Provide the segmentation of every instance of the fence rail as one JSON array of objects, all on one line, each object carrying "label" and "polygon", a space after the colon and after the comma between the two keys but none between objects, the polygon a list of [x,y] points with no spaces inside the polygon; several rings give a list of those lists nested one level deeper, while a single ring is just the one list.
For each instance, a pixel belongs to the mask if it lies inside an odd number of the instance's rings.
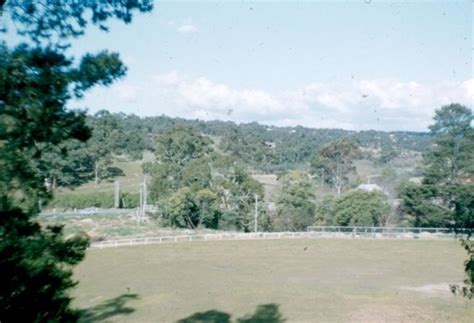
[{"label": "fence rail", "polygon": [[[445,239],[454,238],[456,233],[452,229],[444,228],[396,228],[374,227],[358,227],[314,226],[308,228],[306,232],[268,232],[246,233],[220,233],[179,235],[152,237],[123,239],[115,240],[108,240],[91,243],[91,248],[104,248],[126,246],[155,244],[200,241],[246,240],[283,239],[324,238],[380,238],[403,239]],[[469,229],[462,229],[457,233],[462,232],[467,233]]]},{"label": "fence rail", "polygon": [[449,228],[437,228],[419,227],[415,228],[407,227],[355,227],[333,226],[312,226],[307,228],[307,232],[343,232],[366,233],[430,233],[436,233],[453,234],[458,233],[462,234],[467,233],[472,229],[467,229],[461,228],[457,229]]}]

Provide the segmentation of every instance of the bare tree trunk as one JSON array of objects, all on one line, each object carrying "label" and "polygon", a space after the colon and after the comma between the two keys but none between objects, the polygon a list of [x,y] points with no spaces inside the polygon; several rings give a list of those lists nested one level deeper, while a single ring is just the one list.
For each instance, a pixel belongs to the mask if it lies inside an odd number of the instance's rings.
[{"label": "bare tree trunk", "polygon": [[340,165],[340,161],[338,160],[337,159],[336,166],[336,186],[337,194],[340,195],[341,195],[342,187],[342,182]]},{"label": "bare tree trunk", "polygon": [[99,166],[97,161],[95,164],[95,186],[97,186],[99,181]]}]

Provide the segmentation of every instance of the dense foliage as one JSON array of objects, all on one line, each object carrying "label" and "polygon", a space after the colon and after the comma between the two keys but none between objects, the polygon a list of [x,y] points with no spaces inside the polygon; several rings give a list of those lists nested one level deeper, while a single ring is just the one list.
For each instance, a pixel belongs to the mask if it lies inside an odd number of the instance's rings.
[{"label": "dense foliage", "polygon": [[424,162],[425,166],[423,181],[420,185],[410,183],[401,188],[400,195],[403,200],[403,209],[411,218],[414,225],[419,226],[450,226],[466,228],[474,228],[474,170],[473,166],[474,154],[474,130],[471,124],[473,119],[472,110],[454,103],[436,111],[435,122],[430,128],[432,132],[435,144],[431,150],[424,155]]},{"label": "dense foliage", "polygon": [[[300,127],[278,127],[261,125],[257,123],[241,124],[236,124],[232,122],[187,120],[162,116],[141,118],[134,115],[127,115],[119,113],[108,116],[119,123],[118,129],[122,129],[125,134],[117,138],[110,137],[104,139],[108,146],[117,146],[123,147],[113,153],[122,153],[136,156],[138,147],[153,151],[155,147],[155,142],[163,133],[179,124],[188,126],[200,133],[215,139],[214,148],[233,157],[241,165],[261,173],[283,173],[290,170],[304,167],[314,157],[314,152],[326,144],[346,137],[363,149],[362,157],[370,159],[382,164],[386,163],[398,156],[404,150],[409,150],[423,152],[430,146],[431,137],[423,133],[364,131],[357,132],[338,129],[315,129]],[[91,125],[101,127],[95,120],[101,116],[95,115],[88,118]]]},{"label": "dense foliage", "polygon": [[329,185],[334,188],[339,196],[345,188],[346,189],[349,183],[349,175],[355,172],[355,167],[352,162],[360,155],[358,146],[354,143],[347,139],[343,138],[324,145],[315,153],[311,161],[311,172],[324,183]]},{"label": "dense foliage", "polygon": [[299,172],[291,172],[282,178],[283,188],[278,200],[277,207],[277,213],[275,219],[273,219],[273,229],[277,231],[303,231],[309,226],[313,225],[315,220],[315,191],[313,183],[307,174]]},{"label": "dense foliage", "polygon": [[[70,308],[71,299],[67,291],[76,284],[72,277],[72,267],[83,259],[88,242],[87,237],[79,236],[65,238],[61,226],[42,228],[35,220],[40,202],[46,203],[51,197],[49,180],[57,178],[66,166],[61,160],[68,155],[69,149],[89,138],[90,132],[85,123],[85,113],[66,109],[67,102],[73,97],[81,97],[87,90],[95,85],[107,85],[125,74],[125,69],[117,54],[105,51],[95,54],[87,54],[78,62],[65,54],[71,37],[82,35],[91,13],[93,23],[102,27],[108,18],[117,18],[129,23],[133,11],[149,11],[153,5],[148,1],[109,1],[101,3],[93,1],[77,2],[0,0],[0,14],[8,15],[17,31],[26,40],[12,49],[0,41],[0,277],[0,322],[74,322],[78,317],[76,312]],[[68,169],[67,173],[72,174],[75,169]]]},{"label": "dense foliage", "polygon": [[[474,229],[474,131],[472,124],[474,118],[472,110],[458,104],[451,104],[438,109],[434,118],[434,123],[430,128],[434,138],[434,147],[424,156],[425,168],[423,181],[420,185],[410,184],[401,189],[400,194],[403,199],[403,205],[405,212],[412,216],[415,225],[450,226],[456,229],[467,229],[468,232],[461,231],[461,241],[467,253],[467,259],[465,263],[466,278],[463,286],[452,286],[453,292],[459,293],[469,298],[474,297],[474,252],[473,243],[470,238]],[[467,234],[467,238],[463,235]]]},{"label": "dense foliage", "polygon": [[156,161],[144,165],[144,171],[152,176],[152,181],[150,187],[150,197],[160,208],[161,218],[165,224],[180,227],[196,228],[200,227],[234,229],[247,231],[251,230],[253,219],[251,215],[255,201],[255,196],[262,198],[263,194],[263,189],[260,183],[251,178],[233,159],[215,152],[211,145],[211,140],[189,127],[179,125],[164,132],[157,140],[155,149]]},{"label": "dense foliage", "polygon": [[390,210],[386,195],[380,192],[368,192],[358,189],[347,193],[339,197],[335,198],[330,196],[323,199],[316,209],[316,223],[320,225],[355,226],[385,226]]}]

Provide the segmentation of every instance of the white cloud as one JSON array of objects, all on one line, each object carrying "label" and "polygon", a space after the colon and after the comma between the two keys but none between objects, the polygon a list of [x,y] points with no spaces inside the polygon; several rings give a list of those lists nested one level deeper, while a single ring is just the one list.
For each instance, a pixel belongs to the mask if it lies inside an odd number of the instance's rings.
[{"label": "white cloud", "polygon": [[191,24],[184,24],[180,26],[177,29],[178,32],[184,34],[191,33],[195,33],[199,30],[198,29],[195,25]]},{"label": "white cloud", "polygon": [[138,97],[138,93],[140,89],[139,87],[135,85],[125,84],[118,84],[114,89],[118,97],[124,101],[129,102],[135,102]]},{"label": "white cloud", "polygon": [[427,126],[432,123],[434,111],[443,105],[455,102],[473,108],[474,90],[474,79],[469,79],[462,82],[434,82],[402,81],[390,79],[366,80],[347,82],[313,82],[296,89],[291,89],[275,92],[257,88],[241,88],[211,80],[205,76],[193,77],[174,71],[162,74],[155,75],[150,82],[133,83],[125,81],[116,84],[109,89],[96,88],[79,105],[91,107],[91,112],[104,108],[117,112],[121,111],[146,116],[163,114],[190,119],[215,120],[231,120],[237,122],[257,122],[281,126],[293,126],[300,125],[319,128],[340,128],[354,130],[368,129],[389,130],[427,130]]},{"label": "white cloud", "polygon": [[413,81],[404,82],[396,80],[364,80],[345,83],[341,82],[325,83],[311,83],[299,89],[273,93],[260,89],[239,89],[226,84],[214,82],[205,77],[190,77],[173,71],[169,73],[158,75],[154,78],[157,83],[156,88],[162,99],[172,105],[174,115],[190,118],[232,120],[239,122],[257,121],[277,125],[300,125],[316,127],[355,129],[410,130],[425,130],[430,123],[434,110],[445,104],[458,102],[472,107],[472,99],[474,92],[474,79],[459,83],[452,82],[424,83]]}]

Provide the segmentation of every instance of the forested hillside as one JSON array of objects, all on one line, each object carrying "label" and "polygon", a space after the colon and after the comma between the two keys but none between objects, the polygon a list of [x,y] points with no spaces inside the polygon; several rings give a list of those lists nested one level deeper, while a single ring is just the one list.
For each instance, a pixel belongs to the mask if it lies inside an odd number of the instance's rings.
[{"label": "forested hillside", "polygon": [[[91,138],[86,142],[66,141],[67,155],[59,149],[49,151],[37,165],[51,191],[55,191],[55,199],[48,207],[69,209],[89,207],[113,207],[114,181],[120,182],[122,208],[138,206],[140,185],[148,175],[149,190],[148,202],[159,207],[162,220],[172,226],[196,227],[212,218],[206,227],[250,229],[249,214],[253,211],[256,194],[262,199],[261,211],[267,210],[273,228],[299,230],[315,222],[314,213],[315,203],[319,203],[329,195],[340,195],[364,183],[374,183],[380,186],[390,199],[396,199],[399,185],[421,175],[420,167],[421,155],[431,147],[431,135],[426,133],[366,131],[350,131],[338,129],[316,129],[300,127],[279,127],[256,124],[236,124],[232,122],[189,120],[161,116],[141,118],[134,115],[114,114],[104,110],[87,117],[86,121],[91,130]],[[177,207],[183,204],[195,205],[191,216]],[[373,223],[387,223],[387,219],[374,218]],[[367,196],[369,203],[380,197]],[[207,205],[205,212],[201,212],[203,203]]]},{"label": "forested hillside", "polygon": [[[141,118],[134,115],[118,114],[112,114],[106,111],[102,111],[88,117],[88,122],[95,134],[95,143],[100,144],[100,148],[90,144],[89,151],[106,157],[108,152],[118,154],[125,153],[136,158],[140,157],[143,150],[155,151],[155,140],[168,129],[172,128],[179,124],[189,126],[199,133],[212,137],[214,147],[221,152],[232,156],[243,165],[258,173],[269,173],[282,172],[300,167],[309,162],[313,152],[323,145],[340,138],[349,138],[360,146],[364,157],[380,163],[385,163],[398,156],[405,150],[424,152],[431,146],[431,139],[429,133],[403,132],[357,131],[350,131],[339,129],[317,129],[301,127],[280,127],[261,125],[257,123],[237,124],[233,122],[215,121],[188,120],[163,116]],[[93,167],[93,161],[90,167],[95,169],[97,174],[98,167]]]}]

